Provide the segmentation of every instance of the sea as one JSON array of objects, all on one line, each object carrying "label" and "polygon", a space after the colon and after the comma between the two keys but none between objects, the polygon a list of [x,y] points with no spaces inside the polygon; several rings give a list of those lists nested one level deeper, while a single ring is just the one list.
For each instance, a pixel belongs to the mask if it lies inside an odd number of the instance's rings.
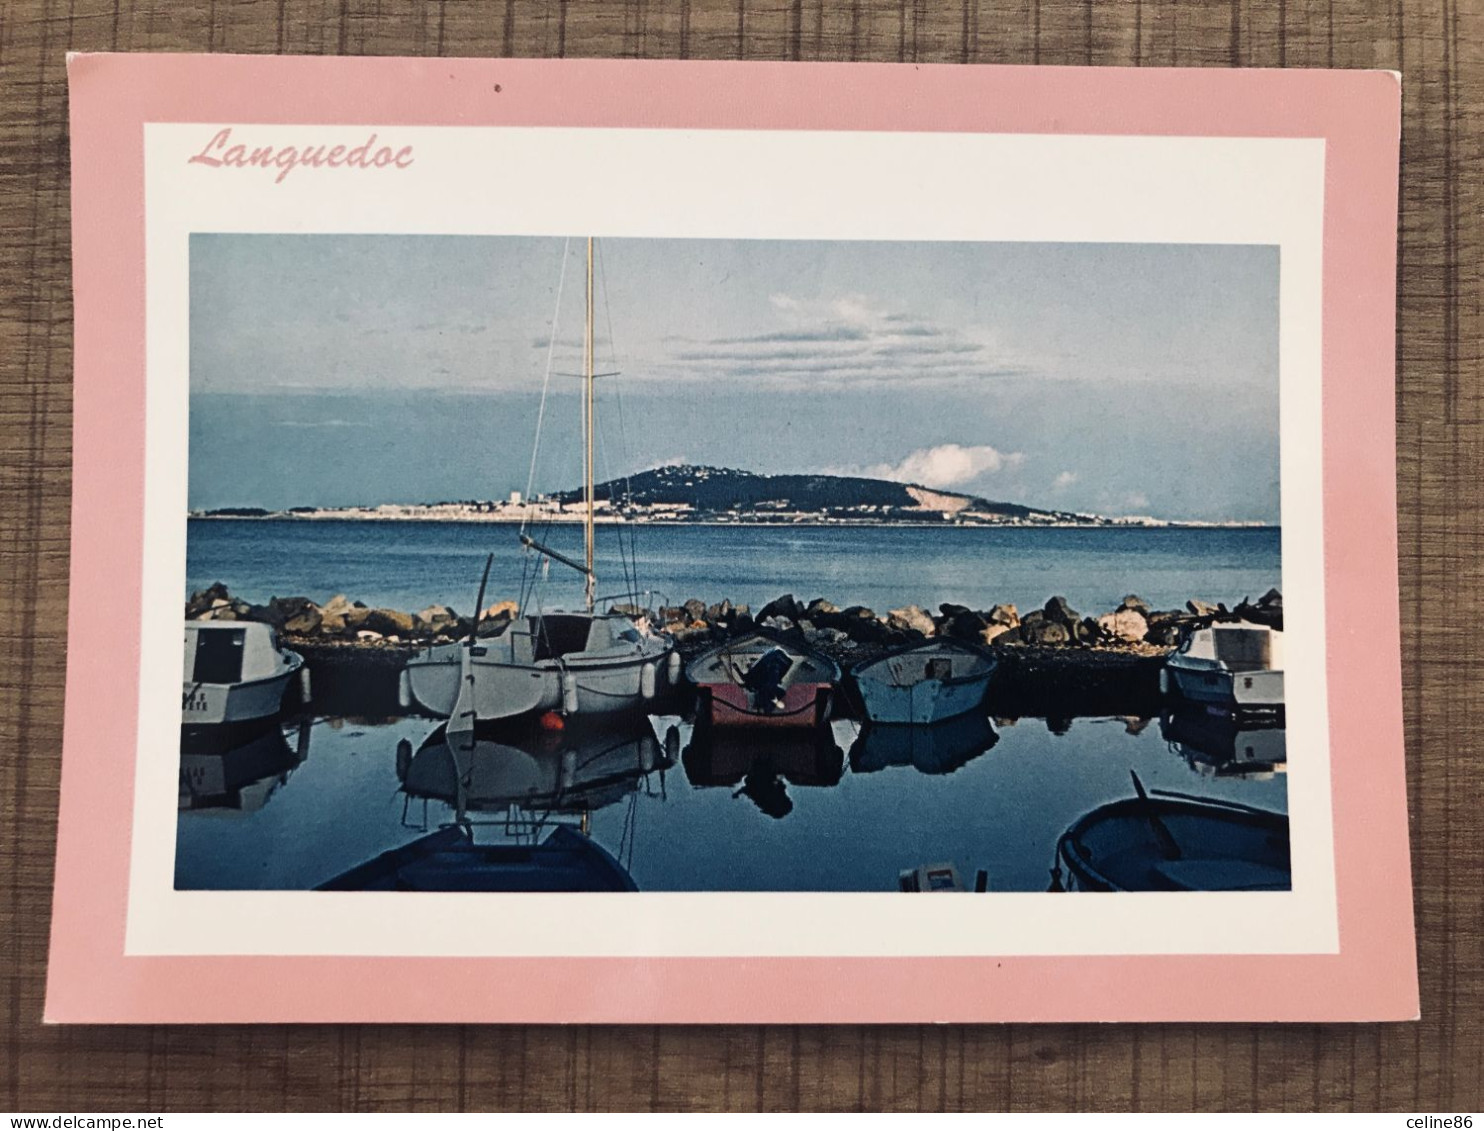
[{"label": "sea", "polygon": [[[1052,883],[1058,840],[1081,816],[1142,787],[1287,812],[1284,732],[1186,710],[1158,717],[974,718],[936,733],[905,735],[838,718],[822,741],[735,739],[719,745],[678,717],[647,717],[600,733],[507,737],[483,745],[485,799],[475,799],[476,840],[541,836],[554,823],[580,821],[644,891],[893,891],[915,870],[949,866],[967,889],[979,881],[992,891],[1045,891]],[[1015,604],[1023,611],[1061,595],[1083,614],[1107,611],[1132,592],[1159,608],[1181,607],[1191,597],[1231,604],[1281,586],[1280,531],[1269,528],[967,529],[645,526],[604,571],[615,532],[599,528],[600,592],[638,587],[675,604],[690,597],[758,606],[784,593],[872,607]],[[182,758],[175,886],[195,890],[309,889],[455,818],[450,798],[407,796],[397,766],[437,745],[432,719],[309,716],[281,719],[242,746]],[[250,602],[300,594],[321,601],[338,592],[373,606],[416,610],[435,603],[470,611],[487,555],[494,554],[485,603],[517,596],[536,579],[544,607],[572,606],[582,593],[566,570],[522,554],[511,527],[486,524],[243,520],[191,520],[186,583],[192,591],[218,581]],[[538,535],[560,553],[580,554],[580,529],[560,526]]]},{"label": "sea", "polygon": [[[1280,531],[1276,528],[989,528],[648,525],[598,529],[599,595],[639,591],[679,604],[690,598],[759,607],[786,592],[805,602],[822,595],[841,608],[860,604],[881,612],[912,603],[933,611],[944,602],[980,609],[1011,602],[1023,612],[1058,594],[1083,613],[1109,612],[1131,593],[1159,608],[1182,608],[1191,597],[1233,604],[1281,586]],[[188,529],[187,584],[192,591],[220,581],[235,595],[260,604],[272,596],[304,596],[321,602],[338,593],[371,606],[413,611],[442,603],[469,614],[485,562],[493,554],[486,602],[516,597],[537,571],[544,575],[539,597],[547,607],[572,607],[583,597],[580,575],[521,547],[517,527],[497,524],[391,521],[193,519]],[[529,533],[568,557],[582,558],[581,527],[568,523]]]}]

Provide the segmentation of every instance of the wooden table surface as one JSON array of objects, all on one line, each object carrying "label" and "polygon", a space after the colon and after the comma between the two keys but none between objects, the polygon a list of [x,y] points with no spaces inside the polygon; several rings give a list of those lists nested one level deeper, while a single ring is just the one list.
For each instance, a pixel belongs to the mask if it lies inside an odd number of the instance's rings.
[{"label": "wooden table surface", "polygon": [[[703,0],[674,4],[610,0],[426,4],[402,0],[264,3],[73,0],[0,6],[0,585],[0,985],[5,1031],[0,1058],[0,1109],[38,1111],[454,1108],[831,1109],[1375,1109],[1444,1112],[1484,1107],[1484,822],[1479,567],[1484,391],[1480,384],[1484,0],[1302,0],[1210,3],[929,0]],[[1420,1024],[1325,1026],[1080,1026],[724,1028],[314,1027],[42,1027],[41,1018],[56,811],[67,604],[70,430],[69,208],[64,52],[71,50],[658,57],[1131,65],[1389,68],[1404,74],[1398,415],[1405,699],[1423,1014]],[[108,618],[108,593],[74,594]]]}]

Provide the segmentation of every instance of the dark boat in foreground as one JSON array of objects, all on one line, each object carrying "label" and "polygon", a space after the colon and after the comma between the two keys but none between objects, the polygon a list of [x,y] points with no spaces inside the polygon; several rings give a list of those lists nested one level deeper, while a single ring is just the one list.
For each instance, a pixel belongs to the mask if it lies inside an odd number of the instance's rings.
[{"label": "dark boat in foreground", "polygon": [[1069,891],[1278,891],[1292,889],[1288,816],[1226,801],[1145,789],[1137,776],[1133,776],[1137,796],[1101,806],[1079,819],[1058,841],[1052,889],[1060,889],[1063,869]]},{"label": "dark boat in foreground", "polygon": [[453,824],[372,859],[317,887],[320,891],[523,892],[612,892],[637,891],[634,881],[613,856],[586,835],[561,824],[540,844],[477,844],[468,827]]}]

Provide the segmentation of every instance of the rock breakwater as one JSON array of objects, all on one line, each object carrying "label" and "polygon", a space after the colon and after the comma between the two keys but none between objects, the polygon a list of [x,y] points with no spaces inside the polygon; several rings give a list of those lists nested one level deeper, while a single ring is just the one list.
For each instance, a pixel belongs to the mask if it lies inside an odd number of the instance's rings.
[{"label": "rock breakwater", "polygon": [[[1282,629],[1282,594],[1272,589],[1255,601],[1245,599],[1233,607],[1192,598],[1182,610],[1156,610],[1136,595],[1127,595],[1113,611],[1085,616],[1061,596],[1053,596],[1041,607],[1022,613],[1014,604],[996,604],[982,611],[951,603],[940,604],[936,614],[914,604],[880,613],[860,605],[841,608],[822,596],[805,603],[786,593],[755,611],[726,599],[711,605],[697,598],[655,610],[616,604],[609,611],[647,621],[674,638],[686,652],[757,627],[799,635],[811,646],[851,663],[890,649],[941,636],[976,643],[1001,651],[1019,647],[1114,651],[1135,655],[1163,655],[1193,629],[1221,620],[1245,620]],[[185,619],[258,621],[272,625],[288,642],[337,646],[408,648],[500,634],[519,612],[515,601],[498,601],[471,618],[441,604],[415,612],[371,607],[338,593],[321,604],[303,596],[275,597],[260,605],[234,596],[219,583],[192,594],[185,606]]]},{"label": "rock breakwater", "polygon": [[[846,670],[895,648],[942,636],[977,643],[996,654],[1000,666],[990,693],[992,711],[1005,715],[1153,714],[1159,709],[1158,673],[1166,656],[1191,630],[1218,621],[1242,620],[1283,628],[1282,594],[1272,589],[1255,600],[1245,599],[1232,606],[1192,598],[1183,609],[1155,609],[1132,593],[1107,612],[1084,615],[1060,595],[1025,613],[1007,602],[978,610],[950,603],[938,604],[936,614],[913,604],[879,613],[862,605],[839,607],[822,596],[804,603],[788,593],[754,610],[726,599],[711,605],[697,598],[655,610],[619,605],[611,610],[649,623],[673,637],[685,658],[756,626],[789,635],[837,660]],[[395,714],[397,678],[408,657],[427,646],[502,633],[519,611],[513,601],[498,601],[471,618],[447,606],[431,605],[417,612],[371,607],[338,594],[321,603],[303,596],[275,597],[260,605],[235,596],[220,583],[192,594],[185,606],[186,619],[259,621],[273,626],[288,645],[303,654],[314,674],[317,705],[344,714]]]}]

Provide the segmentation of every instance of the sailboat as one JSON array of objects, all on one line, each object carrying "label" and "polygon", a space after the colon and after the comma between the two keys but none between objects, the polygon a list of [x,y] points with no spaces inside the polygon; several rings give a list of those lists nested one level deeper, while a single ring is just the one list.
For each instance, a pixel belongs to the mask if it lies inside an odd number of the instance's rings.
[{"label": "sailboat", "polygon": [[[525,547],[584,576],[585,608],[574,612],[549,611],[515,618],[499,634],[430,647],[408,662],[403,677],[409,698],[437,717],[449,718],[451,733],[473,728],[474,720],[500,720],[553,709],[567,716],[615,714],[639,709],[679,679],[680,662],[673,641],[623,613],[596,611],[595,512],[594,239],[587,239],[582,419],[584,439],[584,558],[579,561],[549,548],[521,531],[520,542]],[[483,581],[477,605],[483,607]]]}]

